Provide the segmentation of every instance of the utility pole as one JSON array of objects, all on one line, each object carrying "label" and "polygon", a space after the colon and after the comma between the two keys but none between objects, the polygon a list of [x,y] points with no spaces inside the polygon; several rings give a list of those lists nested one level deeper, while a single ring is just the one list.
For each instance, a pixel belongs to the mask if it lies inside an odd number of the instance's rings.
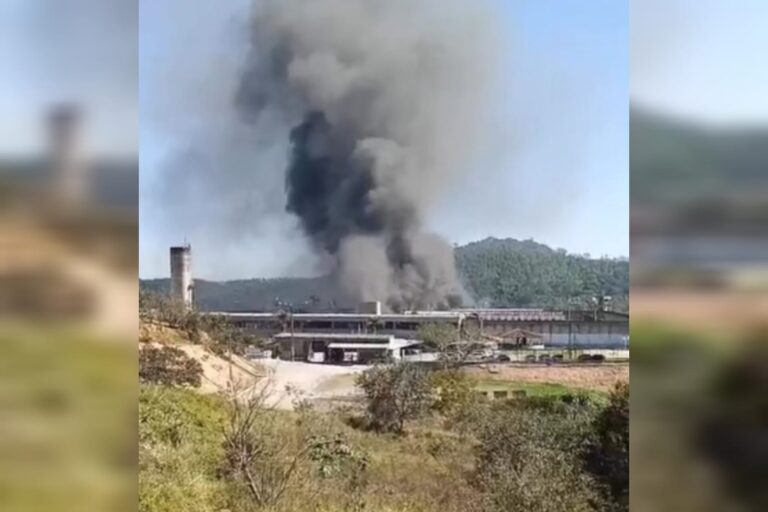
[{"label": "utility pole", "polygon": [[568,359],[573,360],[573,330],[571,320],[571,310],[574,298],[569,296],[568,301],[568,315],[565,317],[568,321]]},{"label": "utility pole", "polygon": [[289,305],[290,322],[291,342],[291,360],[295,362],[295,345],[296,341],[295,338],[294,319],[294,315],[293,306]]}]

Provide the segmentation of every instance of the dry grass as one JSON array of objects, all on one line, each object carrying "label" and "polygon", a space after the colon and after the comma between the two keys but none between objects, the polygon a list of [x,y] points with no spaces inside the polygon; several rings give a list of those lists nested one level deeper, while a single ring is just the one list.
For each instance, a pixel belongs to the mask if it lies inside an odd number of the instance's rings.
[{"label": "dry grass", "polygon": [[[221,463],[221,432],[227,409],[226,400],[218,397],[203,397],[189,390],[143,387],[141,391],[140,510],[147,512],[169,512],[177,510],[256,510],[244,502],[238,502],[230,487],[219,477],[216,469]],[[344,422],[341,413],[317,417],[312,423],[312,431],[332,438],[338,432],[353,448],[368,457],[367,484],[361,491],[366,510],[401,512],[466,512],[479,499],[476,491],[466,483],[467,473],[472,470],[473,445],[447,432],[432,428],[412,428],[407,436],[379,435],[354,429]],[[352,497],[346,482],[337,478],[321,478],[314,467],[305,462],[303,478],[270,512],[320,511],[337,512],[355,510],[349,503]],[[276,431],[286,443],[295,442],[297,429],[302,429],[297,412],[273,411]],[[174,446],[170,439],[180,439]]]},{"label": "dry grass", "polygon": [[465,368],[464,371],[476,379],[487,382],[494,381],[539,384],[550,384],[587,390],[608,392],[612,389],[617,381],[629,381],[629,363],[604,363],[591,365],[581,364],[562,364],[547,366],[543,365],[517,364],[491,365],[495,373],[488,372],[488,368],[470,367]]},{"label": "dry grass", "polygon": [[632,291],[631,307],[633,316],[648,321],[652,320],[668,322],[683,326],[693,326],[700,330],[707,330],[720,334],[731,335],[734,331],[741,332],[757,324],[764,323],[768,315],[768,295],[757,293],[723,289],[701,290],[692,289],[652,288],[638,288]]}]

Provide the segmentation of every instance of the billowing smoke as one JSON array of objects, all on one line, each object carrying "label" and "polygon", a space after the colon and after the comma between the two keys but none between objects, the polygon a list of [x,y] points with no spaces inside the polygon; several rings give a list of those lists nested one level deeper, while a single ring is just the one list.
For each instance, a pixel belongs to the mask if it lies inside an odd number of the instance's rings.
[{"label": "billowing smoke", "polygon": [[252,48],[241,77],[235,102],[247,121],[260,122],[265,118],[280,119],[294,126],[290,133],[291,152],[286,174],[287,210],[296,215],[316,250],[331,256],[340,285],[358,300],[384,299],[395,309],[450,306],[461,296],[450,245],[423,229],[423,220],[437,198],[457,174],[471,171],[467,167],[481,140],[499,48],[494,13],[484,1],[376,0],[258,0],[250,27]]}]

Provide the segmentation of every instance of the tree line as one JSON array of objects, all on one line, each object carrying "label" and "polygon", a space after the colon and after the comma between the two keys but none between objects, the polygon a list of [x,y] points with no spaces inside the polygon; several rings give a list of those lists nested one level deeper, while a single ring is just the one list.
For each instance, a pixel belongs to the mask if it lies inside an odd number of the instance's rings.
[{"label": "tree line", "polygon": [[[588,255],[571,254],[562,249],[554,249],[531,240],[486,238],[454,249],[457,270],[466,293],[465,303],[488,307],[537,307],[567,309],[590,308],[592,297],[608,295],[612,297],[611,308],[618,311],[626,311],[629,286],[629,261],[621,258],[594,258]],[[204,310],[272,310],[277,302],[290,304],[297,310],[324,310],[355,306],[329,276],[313,278],[248,279],[222,282],[216,282],[197,279],[195,293],[198,307]],[[169,279],[154,279],[141,281],[142,289],[165,293],[169,286]]]}]

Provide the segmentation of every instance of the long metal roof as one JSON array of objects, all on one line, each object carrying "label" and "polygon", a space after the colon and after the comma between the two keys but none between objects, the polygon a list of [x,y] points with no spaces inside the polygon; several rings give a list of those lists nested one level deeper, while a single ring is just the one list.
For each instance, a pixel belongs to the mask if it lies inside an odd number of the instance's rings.
[{"label": "long metal roof", "polygon": [[[391,313],[378,315],[361,313],[296,313],[291,316],[296,321],[304,322],[321,321],[356,322],[391,322],[424,323],[439,321],[460,322],[467,318],[476,318],[486,321],[549,322],[588,319],[594,312],[576,311],[571,312],[539,309],[467,309],[447,311],[410,312],[397,314]],[[242,312],[233,313],[227,312],[213,312],[209,314],[221,315],[236,321],[274,321],[291,318],[290,314],[282,314],[275,312],[250,313]],[[603,317],[600,321],[624,321],[628,320],[628,315],[614,312],[604,312]]]},{"label": "long metal roof", "polygon": [[363,349],[389,349],[393,348],[387,343],[365,343],[343,342],[333,342],[327,345],[329,349],[335,349],[333,348],[344,349],[356,350]]},{"label": "long metal roof", "polygon": [[296,333],[284,332],[273,335],[273,338],[281,340],[286,339],[303,339],[334,340],[359,340],[382,341],[388,342],[395,339],[394,335],[376,334],[367,334],[361,333],[357,334],[343,333],[312,333],[298,332]]},{"label": "long metal roof", "polygon": [[[381,315],[357,313],[297,313],[293,314],[294,320],[309,321],[317,320],[318,321],[363,321],[367,320],[409,322],[427,322],[439,319],[448,320],[459,320],[465,317],[464,313],[454,312],[436,312],[433,314],[419,314],[415,313],[395,314],[381,314]],[[221,315],[232,319],[253,320],[266,320],[277,319],[280,315],[277,313],[240,313],[212,312],[211,314]],[[285,317],[290,319],[290,314]]]}]

